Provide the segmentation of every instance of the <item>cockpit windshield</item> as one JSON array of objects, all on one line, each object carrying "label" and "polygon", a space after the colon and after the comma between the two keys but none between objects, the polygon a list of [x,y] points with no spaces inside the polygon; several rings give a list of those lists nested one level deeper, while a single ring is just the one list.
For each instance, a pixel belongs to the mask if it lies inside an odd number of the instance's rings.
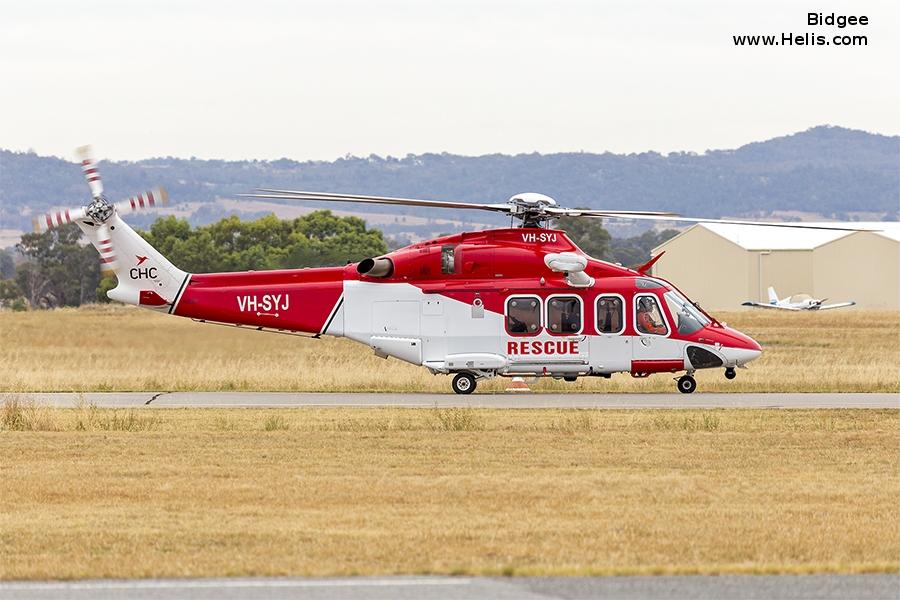
[{"label": "cockpit windshield", "polygon": [[687,335],[696,332],[712,322],[686,298],[676,291],[672,290],[664,294],[669,310],[676,323],[676,327],[679,334]]}]

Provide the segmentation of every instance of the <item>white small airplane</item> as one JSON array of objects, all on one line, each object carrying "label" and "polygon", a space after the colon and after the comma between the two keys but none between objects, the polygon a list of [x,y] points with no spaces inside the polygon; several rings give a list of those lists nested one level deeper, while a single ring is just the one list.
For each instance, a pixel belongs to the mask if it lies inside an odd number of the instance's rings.
[{"label": "white small airplane", "polygon": [[824,310],[852,306],[856,304],[854,301],[844,302],[825,305],[824,302],[828,299],[816,299],[807,294],[798,294],[781,299],[778,298],[774,287],[769,287],[768,291],[769,303],[764,303],[748,301],[742,303],[743,306],[747,306],[778,309],[795,311],[808,310]]}]

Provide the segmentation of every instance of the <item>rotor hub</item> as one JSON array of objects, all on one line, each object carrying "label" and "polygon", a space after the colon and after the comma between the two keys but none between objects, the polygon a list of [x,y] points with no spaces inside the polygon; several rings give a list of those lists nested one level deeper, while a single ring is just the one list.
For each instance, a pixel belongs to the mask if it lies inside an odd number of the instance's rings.
[{"label": "rotor hub", "polygon": [[552,198],[543,194],[531,192],[521,193],[511,196],[507,202],[513,206],[537,208],[550,207],[557,207],[557,202]]},{"label": "rotor hub", "polygon": [[543,194],[531,192],[517,194],[509,198],[507,203],[512,208],[511,216],[521,219],[521,227],[542,227],[552,216],[547,212],[546,208],[553,208],[557,207],[557,202],[552,198]]}]

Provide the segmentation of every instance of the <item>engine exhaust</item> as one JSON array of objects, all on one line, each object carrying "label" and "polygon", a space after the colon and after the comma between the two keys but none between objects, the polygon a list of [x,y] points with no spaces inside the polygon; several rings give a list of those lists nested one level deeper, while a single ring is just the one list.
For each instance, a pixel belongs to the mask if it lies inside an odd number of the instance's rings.
[{"label": "engine exhaust", "polygon": [[365,259],[358,263],[357,268],[357,272],[362,275],[378,278],[383,278],[388,277],[393,273],[394,267],[393,263],[391,259],[382,257],[373,259],[369,258]]}]

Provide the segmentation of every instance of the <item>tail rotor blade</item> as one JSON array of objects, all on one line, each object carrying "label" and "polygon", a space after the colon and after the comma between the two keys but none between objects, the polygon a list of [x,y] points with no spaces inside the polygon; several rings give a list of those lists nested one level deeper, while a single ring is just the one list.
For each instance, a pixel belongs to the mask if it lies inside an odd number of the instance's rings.
[{"label": "tail rotor blade", "polygon": [[95,159],[93,158],[92,151],[90,146],[83,146],[78,148],[76,152],[81,160],[81,167],[90,188],[92,197],[96,198],[102,195],[103,191],[103,187],[102,183]]},{"label": "tail rotor blade", "polygon": [[64,209],[59,211],[47,213],[32,219],[35,233],[42,233],[52,228],[58,227],[82,218],[85,216],[85,208],[79,208],[77,209]]},{"label": "tail rotor blade", "polygon": [[[142,209],[164,205],[168,204],[168,196],[166,190],[160,187],[129,198],[114,205],[115,210],[120,214],[128,214]],[[74,209],[64,209],[35,217],[32,221],[35,232],[40,233],[87,217],[86,207]]]},{"label": "tail rotor blade", "polygon": [[100,254],[100,266],[102,271],[107,272],[115,271],[118,265],[115,251],[113,247],[109,228],[106,224],[102,224],[97,228],[98,244],[98,250]]},{"label": "tail rotor blade", "polygon": [[114,205],[117,212],[123,215],[147,208],[165,205],[168,203],[168,194],[164,188],[159,187],[117,203]]}]

